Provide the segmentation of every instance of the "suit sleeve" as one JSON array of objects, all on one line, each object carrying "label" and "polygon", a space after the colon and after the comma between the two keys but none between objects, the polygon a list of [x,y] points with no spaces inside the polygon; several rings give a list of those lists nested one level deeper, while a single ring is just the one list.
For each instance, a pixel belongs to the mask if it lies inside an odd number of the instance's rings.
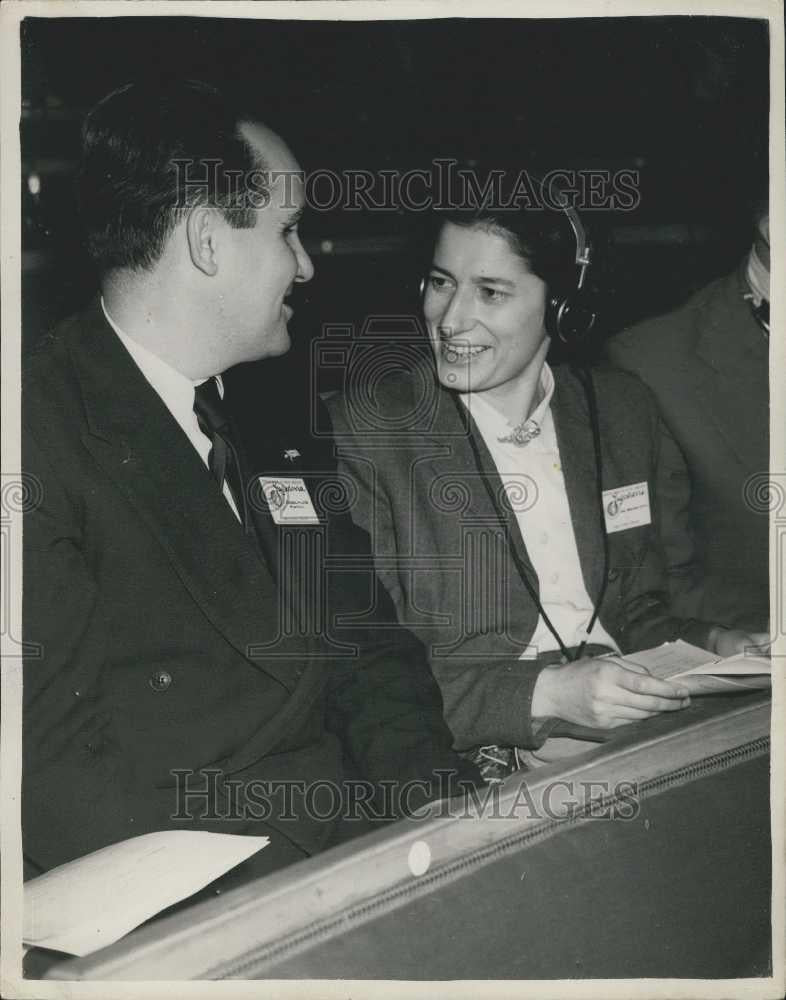
[{"label": "suit sleeve", "polygon": [[701,597],[697,579],[696,546],[690,522],[690,505],[692,488],[689,470],[681,449],[662,419],[660,425],[660,446],[658,458],[655,489],[656,495],[656,528],[663,550],[670,595],[673,601],[679,599],[681,608],[698,609]]},{"label": "suit sleeve", "polygon": [[[545,664],[527,660],[489,658],[485,636],[468,637],[458,653],[428,657],[430,668],[439,685],[444,706],[444,714],[453,736],[455,749],[464,750],[492,743],[509,746],[539,747],[556,725],[556,720],[541,720],[536,723],[531,719],[531,703],[537,679]],[[411,620],[413,613],[407,591],[397,570],[397,530],[391,504],[384,486],[375,475],[373,458],[361,453],[362,449],[348,434],[348,426],[342,416],[340,404],[330,405],[331,415],[339,435],[338,466],[352,493],[351,518],[369,534],[378,577],[387,592],[383,602],[401,622]]]},{"label": "suit sleeve", "polygon": [[23,681],[23,782],[22,813],[26,872],[33,874],[117,840],[155,828],[155,807],[150,797],[135,790],[133,762],[115,751],[112,706],[105,693],[108,655],[112,639],[102,612],[101,597],[84,552],[78,502],[69,496],[55,470],[29,434],[23,433],[24,471],[36,481],[41,499],[24,516],[23,634],[32,651],[25,659]]},{"label": "suit sleeve", "polygon": [[[329,533],[340,541],[332,569],[328,589],[328,616],[331,638],[354,647],[355,654],[339,662],[332,671],[328,694],[328,727],[339,735],[356,771],[373,782],[395,782],[399,791],[392,799],[396,815],[409,813],[425,800],[460,793],[462,784],[482,785],[478,770],[454,752],[452,735],[444,719],[442,695],[431,670],[423,643],[398,623],[395,605],[376,573],[368,533],[345,512],[331,516]],[[344,468],[339,475],[355,499],[353,478]],[[353,568],[342,569],[340,561],[347,557]]]}]

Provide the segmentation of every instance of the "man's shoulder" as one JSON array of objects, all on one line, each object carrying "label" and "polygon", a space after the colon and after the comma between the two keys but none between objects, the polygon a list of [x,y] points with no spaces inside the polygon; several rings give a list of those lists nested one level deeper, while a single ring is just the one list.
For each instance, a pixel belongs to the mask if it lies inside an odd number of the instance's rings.
[{"label": "man's shoulder", "polygon": [[725,303],[739,298],[737,287],[739,283],[738,275],[735,271],[711,282],[697,291],[685,302],[669,312],[640,321],[611,338],[607,345],[608,355],[615,364],[634,370],[665,365],[673,370],[675,359],[689,357],[694,351],[698,341],[707,330],[709,313],[719,310],[725,311]]},{"label": "man's shoulder", "polygon": [[32,350],[22,357],[22,378],[33,381],[47,377],[48,373],[62,370],[71,366],[74,352],[78,353],[83,335],[87,329],[97,321],[97,310],[101,307],[96,300],[80,311],[58,322],[43,335]]},{"label": "man's shoulder", "polygon": [[[32,352],[23,358],[21,375],[23,423],[42,443],[51,438],[63,439],[81,431],[85,420],[83,370],[90,366],[91,338],[100,320],[100,305],[93,303],[86,309],[62,321],[40,340]],[[106,378],[111,380],[111,373],[106,373]]]},{"label": "man's shoulder", "polygon": [[76,388],[76,383],[72,355],[72,347],[78,342],[81,326],[80,315],[75,315],[61,322],[42,337],[33,350],[22,359],[22,379],[23,401],[35,399],[37,405],[52,401],[64,393]]}]

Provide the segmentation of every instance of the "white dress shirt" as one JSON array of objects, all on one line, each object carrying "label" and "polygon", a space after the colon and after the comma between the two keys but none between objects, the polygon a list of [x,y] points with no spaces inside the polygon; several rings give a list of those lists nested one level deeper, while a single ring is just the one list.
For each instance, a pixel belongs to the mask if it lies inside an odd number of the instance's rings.
[{"label": "white dress shirt", "polygon": [[[594,608],[584,584],[560,459],[559,449],[550,405],[554,390],[554,377],[548,365],[544,364],[540,378],[541,401],[528,419],[540,426],[540,433],[523,446],[498,440],[511,434],[514,426],[489,402],[484,393],[461,394],[460,398],[471,414],[493,459],[513,509],[530,559],[538,576],[541,603],[566,647],[578,646],[584,640],[606,645],[619,652],[616,644],[597,619],[590,635],[587,630]],[[522,658],[535,658],[538,653],[558,649],[558,644],[540,614],[529,648]]]},{"label": "white dress shirt", "polygon": [[[195,389],[207,379],[192,380],[173,368],[159,357],[124,333],[110,316],[102,298],[101,303],[105,318],[115,332],[143,375],[165,404],[207,467],[211,444],[210,439],[201,431],[194,409]],[[240,519],[235,502],[226,480],[223,485],[223,493],[236,517]],[[223,384],[220,376],[216,376],[220,395],[223,399]]]}]

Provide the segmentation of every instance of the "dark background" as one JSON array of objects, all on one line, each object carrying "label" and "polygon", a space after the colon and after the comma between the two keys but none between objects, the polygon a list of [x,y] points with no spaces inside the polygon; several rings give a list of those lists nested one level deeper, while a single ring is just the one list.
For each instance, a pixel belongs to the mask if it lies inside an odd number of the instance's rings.
[{"label": "dark background", "polygon": [[[368,23],[160,18],[26,19],[22,26],[23,286],[24,346],[30,349],[49,326],[90,299],[96,280],[82,251],[72,193],[81,118],[89,106],[117,85],[152,74],[199,77],[234,93],[288,141],[306,170],[428,167],[435,156],[479,161],[516,170],[535,162],[562,168],[639,169],[641,201],[636,211],[586,214],[599,255],[594,277],[601,288],[602,337],[637,319],[669,309],[706,281],[733,268],[750,242],[752,215],[767,191],[769,41],[766,22],[746,19],[686,17],[659,18],[474,20],[457,19]],[[317,274],[295,301],[293,362],[328,323],[361,326],[371,316],[417,313],[418,265],[406,237],[417,221],[410,212],[310,212],[302,228]]]}]

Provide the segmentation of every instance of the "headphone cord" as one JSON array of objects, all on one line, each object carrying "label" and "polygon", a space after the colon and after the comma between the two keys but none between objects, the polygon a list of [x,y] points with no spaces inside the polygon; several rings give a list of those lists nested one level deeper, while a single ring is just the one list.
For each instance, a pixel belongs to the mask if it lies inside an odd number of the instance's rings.
[{"label": "headphone cord", "polygon": [[[506,518],[488,476],[484,468],[477,443],[469,422],[469,416],[455,392],[450,394],[457,409],[461,420],[468,432],[468,438],[475,462],[477,468],[500,526],[504,530],[506,526]],[[567,648],[558,632],[552,623],[541,602],[538,593],[530,580],[522,559],[515,545],[509,539],[509,550],[517,570],[531,598],[544,622],[556,641],[566,663],[571,659]]]},{"label": "headphone cord", "polygon": [[[603,541],[603,573],[600,593],[587,628],[589,634],[595,624],[606,593],[608,581],[609,547],[603,504],[603,489],[602,458],[597,400],[591,373],[587,367],[571,367],[579,379],[586,395],[592,432],[596,469],[596,482],[601,534]],[[540,600],[539,595],[529,578],[522,559],[515,545],[510,540],[509,550],[518,573],[545,624],[557,643],[565,662],[580,660],[588,639],[582,641],[575,654],[571,656],[559,633],[551,621]],[[476,466],[498,521],[504,530],[506,526],[506,518],[483,464],[477,442],[472,431],[469,415],[455,392],[450,394],[460,419],[468,433],[468,438]]]},{"label": "headphone cord", "polygon": [[[607,591],[610,558],[608,533],[606,528],[603,495],[603,476],[599,418],[594,382],[589,367],[576,365],[573,370],[583,385],[587,401],[593,440],[596,469],[596,484],[601,536],[603,540],[603,569],[601,587],[587,630],[589,635],[596,622]],[[574,659],[580,659],[587,642],[587,638],[581,642]]]}]

